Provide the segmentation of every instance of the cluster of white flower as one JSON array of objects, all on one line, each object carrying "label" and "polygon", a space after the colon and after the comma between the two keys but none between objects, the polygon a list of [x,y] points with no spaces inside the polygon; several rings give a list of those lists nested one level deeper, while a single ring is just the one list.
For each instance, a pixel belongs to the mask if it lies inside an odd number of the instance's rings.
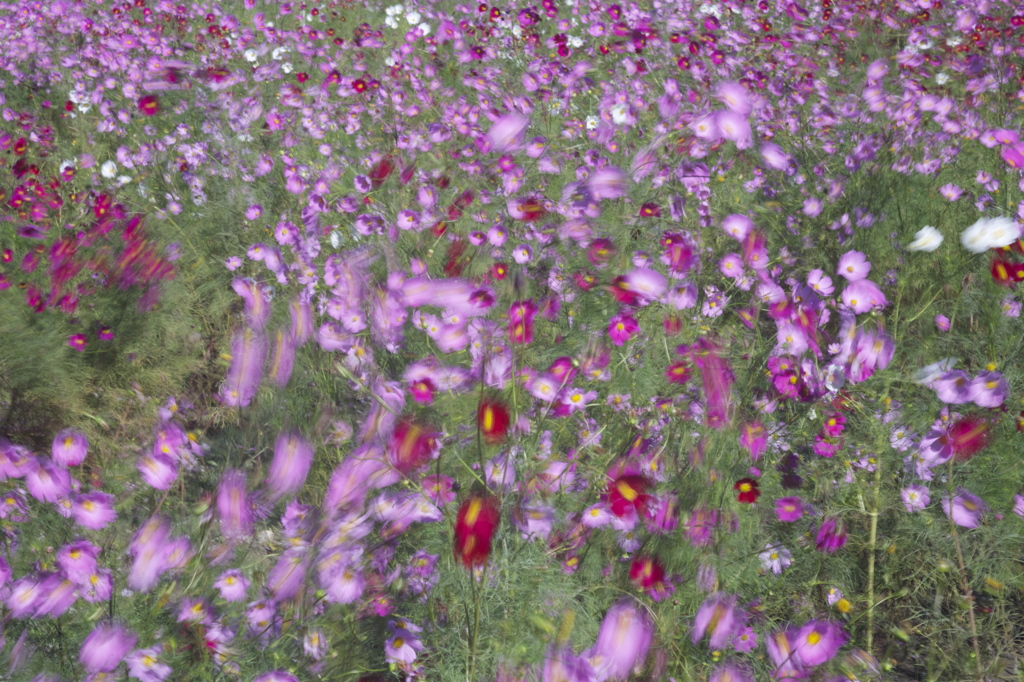
[{"label": "cluster of white flower", "polygon": [[584,42],[580,37],[576,36],[569,36],[567,40],[568,45],[572,48],[578,48],[583,46]]},{"label": "cluster of white flower", "polygon": [[990,249],[1008,246],[1017,240],[1021,235],[1021,228],[1019,224],[1011,219],[1003,217],[988,219],[981,219],[961,233],[961,244],[969,251],[973,253],[983,253]]},{"label": "cluster of white flower", "polygon": [[721,18],[723,13],[721,7],[705,3],[700,6],[698,11],[703,14],[708,15],[713,15],[717,17],[717,18]]},{"label": "cluster of white flower", "polygon": [[387,26],[393,29],[397,29],[399,25],[397,17],[403,13],[404,7],[400,4],[389,6],[385,11],[387,16],[385,22]]},{"label": "cluster of white flower", "polygon": [[250,48],[243,51],[243,56],[245,60],[251,63],[256,63],[258,58],[258,52],[254,49]]}]

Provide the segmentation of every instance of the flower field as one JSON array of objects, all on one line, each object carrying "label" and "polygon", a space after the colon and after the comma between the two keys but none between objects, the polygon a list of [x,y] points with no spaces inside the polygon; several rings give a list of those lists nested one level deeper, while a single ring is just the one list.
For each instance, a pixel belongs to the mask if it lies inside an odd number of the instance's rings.
[{"label": "flower field", "polygon": [[642,0],[543,0],[540,4],[327,2],[39,0],[3,3],[0,18],[0,679],[284,682],[413,680],[518,682],[868,680],[1024,680],[1024,324],[1024,131],[1024,6],[987,0]]}]

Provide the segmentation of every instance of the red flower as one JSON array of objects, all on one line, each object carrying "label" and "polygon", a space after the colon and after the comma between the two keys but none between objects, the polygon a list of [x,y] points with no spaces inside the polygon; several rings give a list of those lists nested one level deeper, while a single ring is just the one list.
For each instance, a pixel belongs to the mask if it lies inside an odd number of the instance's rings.
[{"label": "red flower", "polygon": [[648,556],[635,558],[630,566],[629,576],[630,580],[639,588],[645,590],[649,589],[653,586],[664,581],[665,573],[664,567],[654,558]]},{"label": "red flower", "polygon": [[429,431],[421,425],[408,420],[403,420],[398,423],[389,442],[388,453],[389,459],[394,468],[403,474],[407,474],[428,462],[431,458],[437,446],[436,434]]},{"label": "red flower", "polygon": [[307,73],[303,72],[300,72],[296,74],[296,78],[300,84],[305,83],[308,79],[309,77]]},{"label": "red flower", "polygon": [[614,515],[620,518],[628,515],[631,510],[642,514],[651,496],[645,495],[650,483],[644,477],[637,475],[623,475],[611,482],[608,491],[608,505]]},{"label": "red flower", "polygon": [[364,92],[367,88],[367,83],[362,79],[358,79],[352,82],[352,88],[358,93]]},{"label": "red flower", "polygon": [[485,441],[490,444],[499,444],[505,439],[510,423],[510,417],[508,411],[502,403],[496,400],[485,399],[480,403],[478,411],[478,424]]},{"label": "red flower", "polygon": [[500,262],[495,262],[492,267],[492,273],[493,277],[497,280],[503,280],[507,277],[508,271],[507,264]]},{"label": "red flower", "polygon": [[475,493],[463,502],[459,510],[455,527],[454,555],[468,568],[484,564],[490,554],[492,537],[500,522],[500,515],[496,499],[488,494]]},{"label": "red flower", "polygon": [[145,116],[155,116],[160,110],[158,98],[154,95],[149,95],[140,98],[138,101],[138,108]]},{"label": "red flower", "polygon": [[734,490],[738,491],[737,499],[740,503],[749,504],[755,503],[760,495],[759,485],[756,479],[749,478],[744,478],[737,481],[734,485]]},{"label": "red flower", "polygon": [[987,446],[989,441],[989,423],[977,417],[967,416],[959,419],[950,426],[947,432],[952,441],[953,456],[959,461],[967,461]]}]

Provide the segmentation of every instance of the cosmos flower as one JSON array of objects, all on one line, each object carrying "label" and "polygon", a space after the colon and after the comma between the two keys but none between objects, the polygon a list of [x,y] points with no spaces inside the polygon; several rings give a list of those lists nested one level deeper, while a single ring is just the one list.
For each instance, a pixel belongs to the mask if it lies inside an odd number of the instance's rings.
[{"label": "cosmos flower", "polygon": [[951,518],[956,525],[971,529],[977,528],[981,523],[983,514],[987,507],[983,500],[963,488],[958,488],[957,493],[952,499],[952,504],[949,497],[945,496],[941,503],[942,508],[946,515]]},{"label": "cosmos flower", "polygon": [[737,599],[735,595],[717,593],[706,599],[696,614],[690,641],[695,645],[703,639],[705,635],[709,636],[709,646],[711,650],[722,650],[740,630],[746,623],[746,614],[736,606]]}]

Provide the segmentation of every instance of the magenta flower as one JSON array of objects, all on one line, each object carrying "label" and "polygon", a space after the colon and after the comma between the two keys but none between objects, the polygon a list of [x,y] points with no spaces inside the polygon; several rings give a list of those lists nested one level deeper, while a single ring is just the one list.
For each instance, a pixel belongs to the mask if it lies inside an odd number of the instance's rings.
[{"label": "magenta flower", "polygon": [[109,624],[103,624],[96,627],[84,640],[80,652],[79,661],[87,672],[91,674],[114,671],[135,644],[137,637],[119,625]]},{"label": "magenta flower", "polygon": [[740,653],[749,653],[754,650],[757,646],[758,639],[757,635],[753,629],[749,627],[743,627],[732,640],[732,645],[735,650]]},{"label": "magenta flower", "polygon": [[942,331],[949,331],[951,325],[950,320],[945,316],[940,314],[935,316],[934,320],[937,327],[939,329]]},{"label": "magenta flower", "polygon": [[808,676],[802,671],[799,660],[796,656],[796,644],[798,636],[796,629],[787,629],[774,632],[771,636],[766,638],[766,646],[769,656],[777,667],[774,676],[776,680],[789,679],[803,679]]},{"label": "magenta flower", "polygon": [[950,505],[949,496],[944,497],[941,503],[943,511],[951,518],[955,524],[970,529],[977,528],[981,523],[983,512],[988,508],[982,499],[972,494],[963,488],[959,488]]},{"label": "magenta flower", "polygon": [[620,347],[637,335],[640,329],[638,324],[634,318],[627,314],[619,314],[610,319],[608,327],[608,334],[613,344]]},{"label": "magenta flower", "polygon": [[73,349],[79,351],[84,351],[87,343],[87,338],[85,334],[80,333],[78,334],[70,335],[68,338],[68,345]]},{"label": "magenta flower", "polygon": [[754,227],[752,220],[747,216],[739,214],[733,214],[726,217],[722,222],[721,226],[724,231],[739,241],[743,241]]},{"label": "magenta flower", "polygon": [[129,552],[135,557],[128,579],[128,586],[135,590],[147,592],[155,586],[161,575],[168,567],[168,551],[170,547],[170,532],[167,523],[158,517],[152,517],[136,533],[129,547]]},{"label": "magenta flower", "polygon": [[256,677],[253,682],[299,682],[298,678],[286,671],[282,670],[278,670],[262,674]]},{"label": "magenta flower", "polygon": [[718,345],[703,336],[689,348],[691,359],[701,373],[702,385],[707,405],[705,422],[708,426],[718,429],[728,428],[731,424],[731,389],[734,379],[729,362],[724,358]]},{"label": "magenta flower", "polygon": [[314,451],[309,442],[298,433],[293,431],[280,433],[275,443],[274,456],[269,468],[267,479],[267,485],[272,499],[276,499],[282,496],[297,493],[303,486],[314,458]]},{"label": "magenta flower", "polygon": [[529,123],[529,119],[517,110],[503,116],[494,123],[485,135],[490,142],[492,150],[500,153],[516,151],[523,147],[526,129]]},{"label": "magenta flower", "polygon": [[626,679],[634,668],[643,664],[653,637],[653,626],[643,609],[634,602],[624,600],[610,608],[603,619],[595,645],[583,655],[589,659],[600,679]]},{"label": "magenta flower", "polygon": [[736,606],[737,599],[735,595],[716,593],[707,599],[698,610],[691,635],[691,641],[695,645],[703,639],[705,635],[709,636],[709,646],[711,650],[722,650],[746,623],[746,614]]},{"label": "magenta flower", "polygon": [[246,478],[245,473],[234,469],[229,469],[223,474],[218,488],[217,499],[217,506],[221,522],[221,530],[225,537],[234,538],[245,536],[250,532],[253,520],[251,507],[249,503],[246,491]]},{"label": "magenta flower", "polygon": [[930,501],[930,492],[928,488],[922,485],[911,485],[901,490],[901,498],[907,511],[911,513],[923,511]]},{"label": "magenta flower", "polygon": [[54,439],[51,451],[53,462],[63,468],[80,465],[86,456],[89,444],[85,435],[72,429],[66,429],[59,432]]},{"label": "magenta flower", "polygon": [[816,538],[816,547],[819,551],[823,551],[829,553],[833,553],[837,551],[845,545],[847,538],[847,533],[845,525],[838,522],[835,519],[827,518],[822,523]]},{"label": "magenta flower", "polygon": [[755,679],[747,668],[741,665],[731,662],[726,662],[716,667],[708,681],[709,682],[755,682]]},{"label": "magenta flower", "polygon": [[865,254],[858,251],[848,251],[840,259],[838,265],[838,274],[846,279],[850,282],[855,282],[866,278],[871,269],[871,263],[867,261]]},{"label": "magenta flower", "polygon": [[97,558],[100,552],[100,548],[85,540],[80,540],[64,546],[57,552],[56,561],[62,572],[75,583],[80,584],[86,583],[91,575],[95,574],[97,569]]},{"label": "magenta flower", "polygon": [[803,626],[796,635],[793,644],[797,658],[802,666],[811,667],[820,665],[830,660],[837,654],[840,647],[847,641],[848,637],[840,625],[829,621],[818,621],[812,620]]}]

